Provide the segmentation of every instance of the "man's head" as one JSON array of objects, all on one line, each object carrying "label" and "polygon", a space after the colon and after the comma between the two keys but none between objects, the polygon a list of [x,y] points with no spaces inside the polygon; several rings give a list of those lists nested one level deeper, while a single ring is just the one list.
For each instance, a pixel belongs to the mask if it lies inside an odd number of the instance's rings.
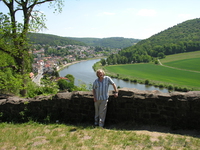
[{"label": "man's head", "polygon": [[104,70],[100,69],[99,68],[96,72],[96,74],[98,78],[104,77],[105,73]]}]

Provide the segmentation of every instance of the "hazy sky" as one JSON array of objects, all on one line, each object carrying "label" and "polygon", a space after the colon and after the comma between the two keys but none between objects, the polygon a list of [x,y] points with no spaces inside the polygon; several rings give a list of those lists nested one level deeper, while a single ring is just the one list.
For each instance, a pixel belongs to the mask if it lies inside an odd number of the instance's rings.
[{"label": "hazy sky", "polygon": [[[43,30],[42,33],[46,33],[51,34],[68,37],[94,37],[98,38],[115,37],[120,37],[142,39],[148,38],[153,35],[166,29],[190,19],[200,18],[200,0],[66,0],[65,5],[61,14],[54,14],[52,9],[50,9],[45,5],[41,5],[40,10],[45,14],[47,19],[46,24],[49,30]],[[0,11],[4,9],[0,1]]]}]

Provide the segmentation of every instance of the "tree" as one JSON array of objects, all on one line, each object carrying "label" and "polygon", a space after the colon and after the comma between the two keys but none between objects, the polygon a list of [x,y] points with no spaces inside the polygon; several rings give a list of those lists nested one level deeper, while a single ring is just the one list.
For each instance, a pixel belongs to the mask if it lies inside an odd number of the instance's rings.
[{"label": "tree", "polygon": [[74,84],[70,82],[69,82],[64,79],[60,79],[59,81],[58,79],[58,85],[60,90],[65,90],[66,89],[71,92],[72,90],[73,92]]},{"label": "tree", "polygon": [[73,75],[69,74],[68,73],[65,77],[69,79],[69,80],[74,86],[75,78]]},{"label": "tree", "polygon": [[163,52],[159,52],[161,53],[158,53],[158,58],[163,59],[161,58],[165,58],[165,56]]},{"label": "tree", "polygon": [[[61,8],[63,5],[63,0],[8,0],[2,0],[0,3],[3,3],[8,9],[9,13],[5,14],[1,13],[0,16],[0,51],[1,51],[9,55],[13,58],[15,62],[17,67],[16,72],[20,75],[23,80],[22,86],[22,90],[20,92],[21,95],[24,96],[26,95],[26,88],[27,84],[28,72],[30,72],[31,66],[29,50],[29,44],[27,36],[28,32],[38,31],[43,28],[47,28],[46,27],[44,23],[45,17],[39,10],[35,9],[36,7],[45,3],[49,3],[51,7],[52,6],[54,6],[56,12],[56,10],[60,12],[61,12]],[[23,15],[23,22],[19,22],[16,17],[18,13],[22,13]],[[6,46],[5,44],[1,43],[6,43]]]},{"label": "tree", "polygon": [[101,59],[101,61],[100,61],[103,67],[104,66],[106,65],[106,63],[105,59]]}]

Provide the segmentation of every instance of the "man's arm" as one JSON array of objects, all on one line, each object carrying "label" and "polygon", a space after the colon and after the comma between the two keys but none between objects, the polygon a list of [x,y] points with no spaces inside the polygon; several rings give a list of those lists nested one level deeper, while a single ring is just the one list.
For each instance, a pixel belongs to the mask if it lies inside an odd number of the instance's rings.
[{"label": "man's arm", "polygon": [[118,92],[117,88],[115,84],[112,84],[115,92],[114,95],[114,97],[118,97]]}]

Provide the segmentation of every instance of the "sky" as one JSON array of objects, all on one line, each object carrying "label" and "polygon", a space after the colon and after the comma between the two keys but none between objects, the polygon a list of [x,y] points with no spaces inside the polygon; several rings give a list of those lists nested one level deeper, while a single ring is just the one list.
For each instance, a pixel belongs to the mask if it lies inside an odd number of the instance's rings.
[{"label": "sky", "polygon": [[[51,34],[66,37],[87,37],[98,38],[119,37],[139,39],[145,39],[151,37],[151,36],[167,29],[185,21],[191,19],[200,18],[200,0],[65,0],[63,9],[61,13],[53,13],[53,9],[49,9],[47,5],[42,5],[38,8],[46,15],[46,22],[47,29],[40,31],[42,33]],[[5,11],[7,7],[2,5],[2,2],[0,2],[0,10]]]}]

